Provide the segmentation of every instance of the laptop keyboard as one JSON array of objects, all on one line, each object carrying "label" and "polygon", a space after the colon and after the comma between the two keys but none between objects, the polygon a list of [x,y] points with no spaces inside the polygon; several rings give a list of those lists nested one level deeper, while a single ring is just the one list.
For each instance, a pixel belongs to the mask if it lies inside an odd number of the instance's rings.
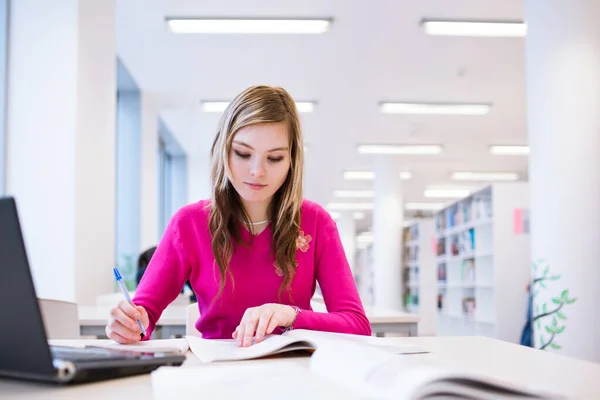
[{"label": "laptop keyboard", "polygon": [[49,346],[54,360],[55,359],[74,361],[92,361],[113,360],[136,359],[140,358],[140,354],[122,352],[120,351],[113,351],[108,349],[76,348],[53,346]]}]

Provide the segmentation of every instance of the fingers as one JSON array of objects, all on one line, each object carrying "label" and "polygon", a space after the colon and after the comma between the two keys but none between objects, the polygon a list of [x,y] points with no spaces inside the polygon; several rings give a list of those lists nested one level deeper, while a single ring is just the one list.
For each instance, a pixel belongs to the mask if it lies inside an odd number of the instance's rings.
[{"label": "fingers", "polygon": [[258,322],[258,318],[259,312],[256,311],[258,309],[250,308],[246,310],[239,326],[235,329],[237,333],[234,332],[237,340],[238,346],[244,347],[248,347],[252,345],[252,339],[254,335]]},{"label": "fingers", "polygon": [[242,346],[244,347],[248,347],[252,345],[252,340],[257,326],[258,320],[257,318],[252,318],[246,322],[244,328],[244,334],[241,336],[243,341]]},{"label": "fingers", "polygon": [[[132,330],[140,330],[139,326],[135,318],[127,314],[124,310],[119,307],[112,309],[110,313],[112,318],[116,321]],[[138,311],[134,309],[133,315],[137,315]]]},{"label": "fingers", "polygon": [[269,324],[267,326],[266,330],[266,334],[270,334],[279,326],[279,322],[275,316],[275,314],[270,320]]},{"label": "fingers", "polygon": [[107,337],[108,337],[118,343],[123,344],[132,344],[138,342],[141,338],[137,335],[135,339],[130,339],[127,337],[123,336],[118,333],[114,331],[111,331],[109,327],[107,325],[106,331]]},{"label": "fingers", "polygon": [[136,327],[123,325],[120,321],[116,319],[112,319],[108,324],[105,329],[107,337],[120,343],[135,343],[140,341],[140,329],[136,322]]},{"label": "fingers", "polygon": [[119,303],[119,304],[118,308],[123,311],[123,313],[133,320],[135,323],[137,319],[141,319],[142,316],[140,311],[134,306],[128,302],[124,300]]},{"label": "fingers", "polygon": [[136,306],[137,311],[140,313],[141,317],[140,319],[144,327],[147,328],[149,325],[149,318],[147,313],[144,307],[140,306]]},{"label": "fingers", "polygon": [[270,313],[263,313],[259,318],[256,330],[256,340],[257,342],[261,342],[264,338],[265,334],[267,330],[271,320],[275,319],[274,315]]},{"label": "fingers", "polygon": [[141,330],[137,320],[138,318],[146,328],[149,324],[148,315],[144,308],[140,306],[135,307],[125,301],[120,302],[118,307],[113,308],[110,313],[111,318],[109,320],[105,330],[107,337],[119,343],[135,343],[140,341],[141,337]]}]

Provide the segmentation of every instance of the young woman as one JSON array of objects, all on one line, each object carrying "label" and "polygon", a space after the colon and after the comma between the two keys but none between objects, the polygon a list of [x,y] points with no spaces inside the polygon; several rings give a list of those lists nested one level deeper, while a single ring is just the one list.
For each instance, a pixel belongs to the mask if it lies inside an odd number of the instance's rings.
[{"label": "young woman", "polygon": [[[260,342],[266,334],[277,333],[287,329],[306,329],[366,335],[371,335],[370,325],[365,315],[334,221],[322,207],[302,198],[303,156],[303,143],[297,110],[291,97],[283,88],[255,86],[245,90],[232,101],[221,118],[211,152],[212,198],[184,207],[173,216],[155,253],[136,291],[133,306],[124,301],[112,310],[106,332],[108,337],[120,343],[132,343],[140,340],[139,318],[147,329],[147,340],[164,309],[176,298],[188,278],[197,297],[200,316],[195,325],[204,338],[235,338],[240,346],[251,346],[253,339]],[[310,303],[318,281],[329,313],[312,312]]]}]

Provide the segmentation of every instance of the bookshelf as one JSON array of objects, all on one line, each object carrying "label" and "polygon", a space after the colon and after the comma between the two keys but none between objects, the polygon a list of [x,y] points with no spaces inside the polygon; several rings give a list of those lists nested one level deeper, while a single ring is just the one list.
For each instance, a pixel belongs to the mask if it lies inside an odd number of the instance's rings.
[{"label": "bookshelf", "polygon": [[420,318],[418,330],[420,336],[431,336],[436,334],[437,319],[435,295],[437,288],[435,257],[432,250],[432,243],[435,239],[433,219],[421,219],[415,221],[403,230],[403,265],[404,303],[407,312],[419,314]]},{"label": "bookshelf", "polygon": [[526,287],[530,278],[530,246],[529,235],[515,230],[515,212],[529,207],[529,193],[528,184],[524,182],[494,184],[484,188],[461,200],[449,205],[434,215],[436,243],[434,247],[437,277],[438,335],[483,335],[518,343],[525,320],[527,301]]}]

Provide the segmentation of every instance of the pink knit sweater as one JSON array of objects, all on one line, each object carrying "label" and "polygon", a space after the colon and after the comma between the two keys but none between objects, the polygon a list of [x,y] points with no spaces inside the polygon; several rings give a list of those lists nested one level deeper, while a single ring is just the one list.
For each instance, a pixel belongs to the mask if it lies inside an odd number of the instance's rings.
[{"label": "pink knit sweater", "polygon": [[[298,265],[291,287],[292,300],[285,291],[278,300],[278,292],[283,279],[276,267],[271,250],[272,232],[270,225],[253,239],[250,247],[236,246],[230,262],[230,267],[235,283],[235,288],[228,277],[223,293],[213,302],[219,287],[219,272],[213,255],[208,225],[210,206],[210,201],[205,200],[181,208],[172,218],[135,294],[134,303],[142,306],[147,310],[150,322],[148,336],[153,330],[162,312],[179,294],[188,278],[197,297],[200,316],[195,325],[205,338],[230,338],[247,308],[273,303],[295,305],[303,310],[298,315],[293,328],[367,335],[371,334],[370,324],[365,315],[340,239],[335,222],[321,206],[309,201],[303,201],[301,215],[301,229],[297,242],[296,258]],[[310,303],[318,281],[329,313],[313,312]],[[240,223],[240,231],[243,239],[249,240],[251,235]]]}]

